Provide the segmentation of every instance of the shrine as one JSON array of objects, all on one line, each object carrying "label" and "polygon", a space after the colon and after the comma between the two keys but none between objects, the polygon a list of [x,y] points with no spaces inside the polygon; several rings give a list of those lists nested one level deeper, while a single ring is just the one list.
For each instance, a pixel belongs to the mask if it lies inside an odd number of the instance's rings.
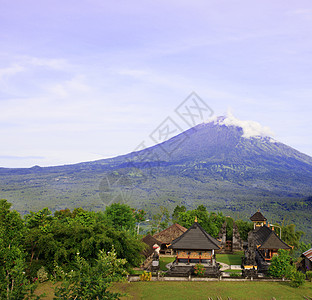
[{"label": "shrine", "polygon": [[174,240],[168,248],[174,250],[176,254],[176,258],[167,274],[171,276],[185,276],[189,275],[194,274],[194,268],[196,264],[202,264],[205,269],[205,276],[216,277],[220,276],[219,266],[215,258],[215,250],[220,249],[220,245],[218,241],[209,235],[197,222],[197,220],[195,220],[194,224],[184,233],[178,238]]},{"label": "shrine", "polygon": [[[257,265],[258,270],[265,272],[267,271],[271,260],[274,255],[278,255],[278,250],[281,249],[290,250],[292,247],[285,243],[274,231],[274,226],[266,223],[267,219],[258,210],[250,219],[254,224],[254,229],[248,236],[248,248],[245,254],[245,266],[252,266]],[[255,252],[254,256],[250,253],[254,251]]]}]

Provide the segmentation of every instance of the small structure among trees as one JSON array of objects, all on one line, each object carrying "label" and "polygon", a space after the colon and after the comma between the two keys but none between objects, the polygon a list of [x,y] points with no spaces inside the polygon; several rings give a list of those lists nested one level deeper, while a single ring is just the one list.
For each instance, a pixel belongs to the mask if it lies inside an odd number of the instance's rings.
[{"label": "small structure among trees", "polygon": [[303,272],[312,271],[312,248],[302,253],[301,257],[302,257],[301,265],[301,269]]},{"label": "small structure among trees", "polygon": [[221,249],[220,243],[215,239],[208,234],[197,222],[197,220],[195,220],[194,224],[184,233],[178,238],[174,240],[168,248],[176,251],[176,258],[170,269],[167,274],[173,276],[184,276],[188,275],[193,274],[195,270],[195,266],[199,264],[203,265],[205,269],[204,275],[207,276],[217,277],[220,275],[219,266],[215,258],[215,250]]}]

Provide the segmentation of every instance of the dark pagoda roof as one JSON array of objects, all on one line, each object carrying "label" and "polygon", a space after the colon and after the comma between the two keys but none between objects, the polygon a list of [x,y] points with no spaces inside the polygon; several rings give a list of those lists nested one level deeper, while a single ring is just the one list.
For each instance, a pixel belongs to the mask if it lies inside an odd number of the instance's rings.
[{"label": "dark pagoda roof", "polygon": [[257,246],[259,246],[258,249],[290,249],[291,247],[279,238],[274,231],[270,228],[266,226],[261,227],[261,228],[254,232],[255,241]]},{"label": "dark pagoda roof", "polygon": [[254,222],[261,221],[265,221],[267,220],[262,214],[260,211],[257,211],[254,215],[250,217],[250,220]]},{"label": "dark pagoda roof", "polygon": [[179,237],[173,241],[171,245],[167,248],[173,249],[190,250],[205,250],[220,249],[220,245],[218,241],[212,237],[196,222],[188,229],[188,230]]}]

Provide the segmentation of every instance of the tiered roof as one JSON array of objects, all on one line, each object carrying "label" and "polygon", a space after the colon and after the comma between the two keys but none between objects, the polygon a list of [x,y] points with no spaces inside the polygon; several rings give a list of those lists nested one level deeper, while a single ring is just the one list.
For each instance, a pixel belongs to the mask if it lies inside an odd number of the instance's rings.
[{"label": "tiered roof", "polygon": [[176,223],[166,229],[158,233],[153,235],[153,237],[162,243],[164,243],[168,244],[179,237],[185,232],[188,230],[184,227]]},{"label": "tiered roof", "polygon": [[212,250],[212,249],[216,250],[221,248],[220,244],[217,240],[212,237],[196,222],[188,229],[188,230],[179,237],[173,241],[171,245],[167,248],[173,249],[190,250]]},{"label": "tiered roof", "polygon": [[257,248],[262,250],[265,249],[290,249],[291,247],[279,238],[274,231],[270,228],[266,226],[261,227],[261,228],[254,232],[255,241],[257,246],[260,246]]},{"label": "tiered roof", "polygon": [[250,217],[250,220],[254,222],[260,222],[268,220],[262,215],[263,214],[259,211],[257,211],[254,215]]}]

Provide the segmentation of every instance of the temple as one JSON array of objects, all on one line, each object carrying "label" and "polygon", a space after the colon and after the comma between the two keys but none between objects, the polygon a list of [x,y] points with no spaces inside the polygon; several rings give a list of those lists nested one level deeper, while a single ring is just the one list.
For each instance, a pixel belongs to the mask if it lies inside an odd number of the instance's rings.
[{"label": "temple", "polygon": [[195,220],[195,223],[184,233],[178,238],[174,240],[168,248],[174,250],[176,254],[176,258],[167,274],[171,276],[183,276],[190,275],[194,273],[194,268],[196,264],[202,264],[205,269],[205,276],[216,277],[220,276],[219,266],[215,259],[215,250],[220,249],[220,245],[218,241],[209,235]]},{"label": "temple", "polygon": [[[248,234],[248,248],[245,252],[245,258],[243,263],[244,269],[251,268],[256,269],[262,272],[267,272],[271,260],[273,256],[278,255],[278,250],[282,249],[289,250],[292,248],[286,243],[279,237],[278,237],[274,231],[274,226],[270,227],[270,224],[266,223],[267,219],[258,211],[250,219],[254,224],[254,230]],[[255,251],[255,255],[251,254]]]}]

